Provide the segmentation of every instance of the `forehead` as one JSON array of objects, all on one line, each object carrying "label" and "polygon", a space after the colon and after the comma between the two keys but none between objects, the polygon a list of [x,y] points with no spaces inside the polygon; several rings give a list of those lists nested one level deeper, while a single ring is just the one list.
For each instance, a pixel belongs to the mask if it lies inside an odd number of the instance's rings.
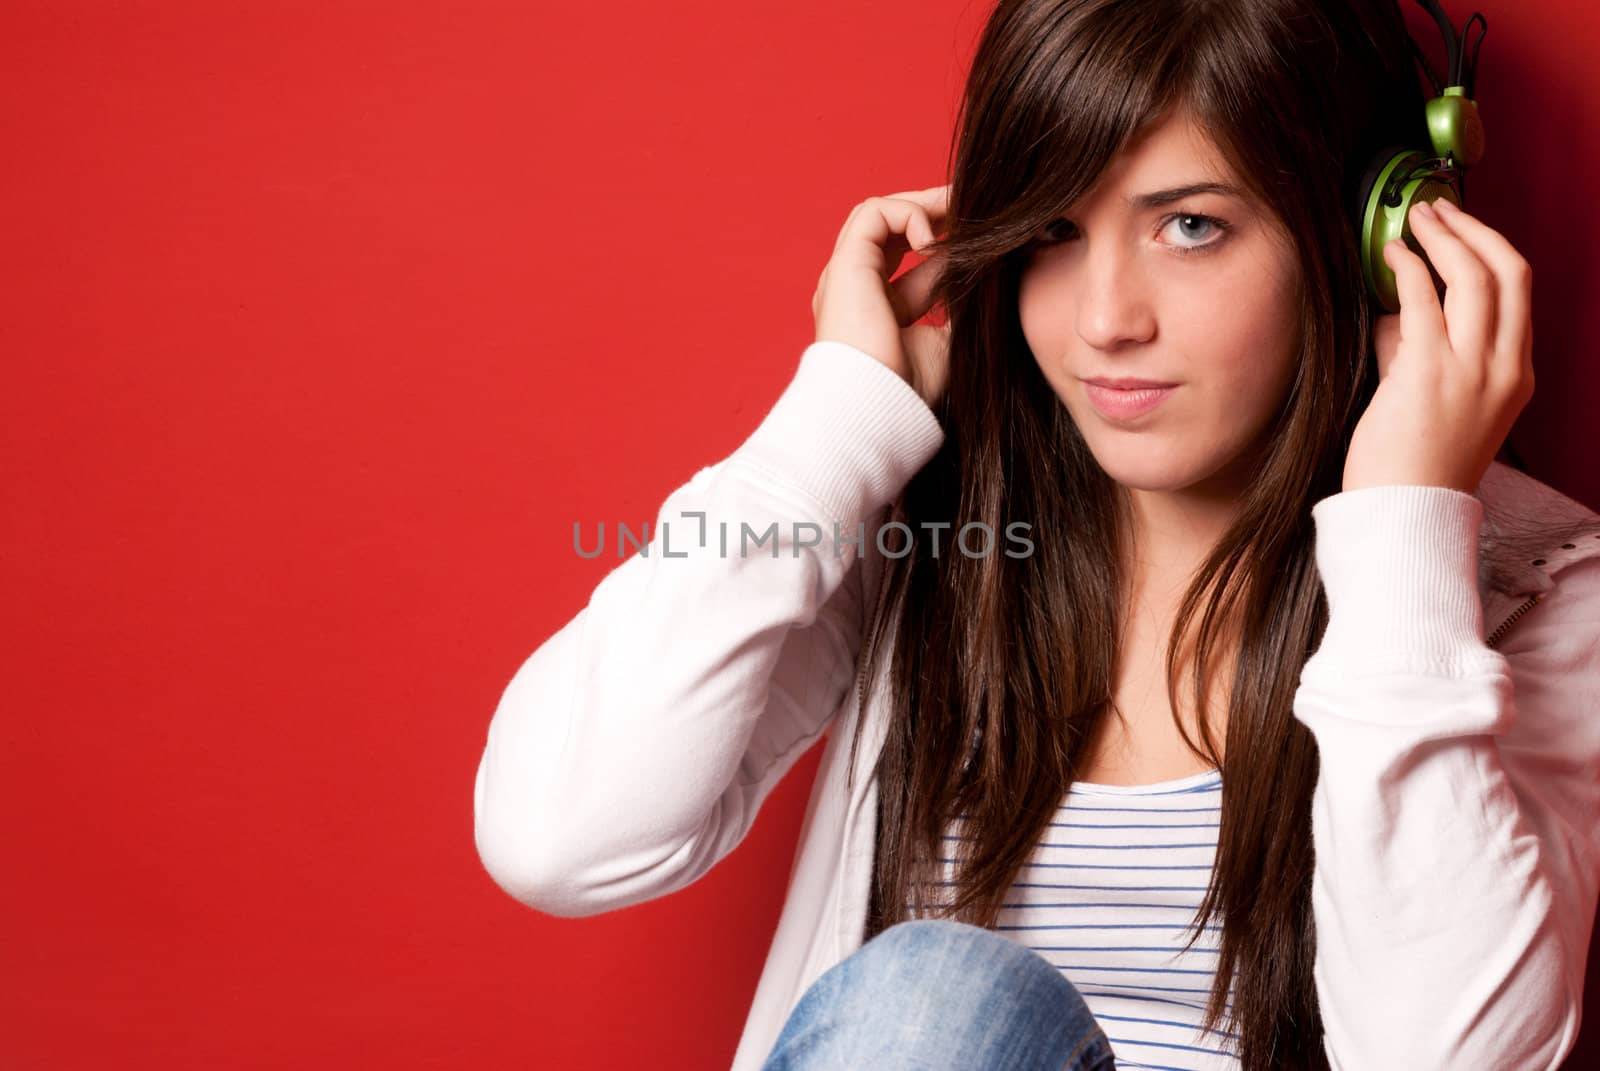
[{"label": "forehead", "polygon": [[[1173,110],[1141,131],[1113,158],[1087,200],[1115,202],[1111,207],[1141,209],[1177,200],[1181,193],[1153,199],[1151,194],[1193,187],[1192,194],[1208,193],[1217,196],[1230,196],[1246,205],[1253,199],[1206,129],[1192,119],[1188,112]],[[1202,189],[1213,185],[1218,189]]]}]

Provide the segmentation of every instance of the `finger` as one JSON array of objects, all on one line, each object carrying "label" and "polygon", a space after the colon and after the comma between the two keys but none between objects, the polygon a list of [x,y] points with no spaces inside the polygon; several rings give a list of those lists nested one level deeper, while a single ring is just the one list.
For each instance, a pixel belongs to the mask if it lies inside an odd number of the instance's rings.
[{"label": "finger", "polygon": [[1531,265],[1503,235],[1453,203],[1442,199],[1434,204],[1450,229],[1474,249],[1478,256],[1493,269],[1498,288],[1498,312],[1494,345],[1496,354],[1507,362],[1516,364],[1519,368],[1531,363]]},{"label": "finger", "polygon": [[935,219],[942,219],[948,211],[951,185],[947,184],[922,190],[906,191],[888,195],[892,198],[910,200],[922,206]]},{"label": "finger", "polygon": [[888,202],[884,210],[884,217],[890,232],[886,240],[889,274],[898,267],[906,252],[926,249],[937,241],[933,223],[927,211],[915,202],[895,200]]},{"label": "finger", "polygon": [[907,201],[919,207],[921,219],[908,224],[905,231],[908,248],[919,253],[925,252],[926,247],[937,242],[937,224],[944,219],[948,210],[948,197],[949,185],[920,191],[908,191],[890,196],[887,200]]},{"label": "finger", "polygon": [[1396,288],[1401,308],[1398,313],[1401,338],[1415,345],[1433,348],[1448,345],[1443,314],[1432,279],[1423,260],[1400,239],[1392,239],[1383,246],[1383,258],[1395,274]]},{"label": "finger", "polygon": [[925,246],[936,238],[928,211],[916,200],[900,197],[873,197],[857,205],[841,230],[835,244],[834,257],[872,268],[887,280],[909,248]]},{"label": "finger", "polygon": [[943,262],[937,258],[930,258],[908,270],[890,284],[889,294],[899,325],[903,328],[915,323],[931,309],[934,297],[933,290]]},{"label": "finger", "polygon": [[932,221],[927,211],[914,201],[882,197],[876,206],[879,226],[871,227],[864,236],[882,253],[876,257],[876,268],[886,282],[893,274],[908,250],[925,248],[937,240]]},{"label": "finger", "polygon": [[1478,368],[1484,368],[1492,356],[1498,297],[1493,273],[1469,246],[1438,217],[1413,208],[1410,214],[1411,228],[1446,285],[1443,310],[1451,350],[1456,356]]}]

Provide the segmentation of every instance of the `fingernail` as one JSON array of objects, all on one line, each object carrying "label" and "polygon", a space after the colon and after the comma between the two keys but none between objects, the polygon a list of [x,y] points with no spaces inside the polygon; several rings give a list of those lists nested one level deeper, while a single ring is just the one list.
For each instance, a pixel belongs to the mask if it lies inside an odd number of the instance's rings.
[{"label": "fingernail", "polygon": [[1455,203],[1445,198],[1442,198],[1437,201],[1432,203],[1435,208],[1447,215],[1452,215],[1462,211]]},{"label": "fingernail", "polygon": [[1414,211],[1420,216],[1429,220],[1437,220],[1436,214],[1429,203],[1424,202],[1416,205]]}]

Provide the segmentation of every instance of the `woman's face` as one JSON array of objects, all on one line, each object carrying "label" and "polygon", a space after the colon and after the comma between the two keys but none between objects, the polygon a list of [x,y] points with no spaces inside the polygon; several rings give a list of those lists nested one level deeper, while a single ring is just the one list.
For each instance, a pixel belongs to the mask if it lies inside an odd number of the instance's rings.
[{"label": "woman's face", "polygon": [[[1293,249],[1275,220],[1243,192],[1194,192],[1157,204],[1140,204],[1136,198],[1206,181],[1233,184],[1231,172],[1203,132],[1180,111],[1150,129],[1117,158],[1093,192],[1043,232],[1020,277],[1019,312],[1022,332],[1044,374],[1106,473],[1125,487],[1153,491],[1195,490],[1221,496],[1238,495],[1242,467],[1284,400],[1296,363],[1299,270]],[[1101,390],[1086,380],[1132,378],[1176,384],[1160,393]],[[1160,399],[1141,413],[1137,402]]]}]

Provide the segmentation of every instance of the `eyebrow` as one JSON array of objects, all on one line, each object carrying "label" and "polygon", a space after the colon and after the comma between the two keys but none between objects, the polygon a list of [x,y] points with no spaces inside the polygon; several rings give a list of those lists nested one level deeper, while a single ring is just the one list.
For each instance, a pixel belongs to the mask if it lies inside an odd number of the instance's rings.
[{"label": "eyebrow", "polygon": [[1192,183],[1179,187],[1142,194],[1126,196],[1125,201],[1129,206],[1144,209],[1160,207],[1190,196],[1211,193],[1245,199],[1244,191],[1238,187],[1228,183],[1207,181]]}]

